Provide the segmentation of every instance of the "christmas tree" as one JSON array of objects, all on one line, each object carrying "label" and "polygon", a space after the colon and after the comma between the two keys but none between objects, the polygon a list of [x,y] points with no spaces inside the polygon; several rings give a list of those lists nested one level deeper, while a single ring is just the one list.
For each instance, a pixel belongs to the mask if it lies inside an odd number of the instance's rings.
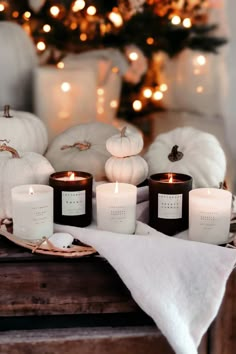
[{"label": "christmas tree", "polygon": [[[161,94],[154,96],[154,100],[146,101],[140,110],[139,105],[133,106],[134,99],[139,96],[144,84],[149,86],[152,91],[146,93],[146,98],[159,91],[159,83],[153,78],[152,63],[153,52],[163,51],[172,57],[188,47],[194,50],[210,51],[216,53],[219,46],[225,43],[225,38],[217,38],[214,34],[217,24],[209,23],[209,13],[211,9],[208,0],[108,0],[32,0],[12,1],[0,0],[0,20],[8,20],[18,22],[33,39],[42,62],[57,63],[68,53],[79,53],[91,50],[114,47],[124,51],[127,46],[131,44],[137,46],[148,59],[149,69],[141,82],[134,85],[123,84],[123,99],[120,108],[121,114],[132,116],[133,113],[145,112],[157,107]],[[130,57],[130,61],[137,59]]]}]

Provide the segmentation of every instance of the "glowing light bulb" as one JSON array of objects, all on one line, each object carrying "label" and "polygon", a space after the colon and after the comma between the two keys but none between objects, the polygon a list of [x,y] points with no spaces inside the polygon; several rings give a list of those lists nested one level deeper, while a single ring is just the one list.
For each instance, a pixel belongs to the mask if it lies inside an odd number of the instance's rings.
[{"label": "glowing light bulb", "polygon": [[134,110],[136,111],[140,111],[142,108],[142,102],[139,100],[135,100],[132,105]]},{"label": "glowing light bulb", "polygon": [[50,13],[53,17],[57,17],[58,16],[60,12],[60,8],[57,6],[55,5],[51,7],[49,11],[50,11]]},{"label": "glowing light bulb", "polygon": [[65,65],[64,62],[61,61],[57,63],[57,68],[62,69],[66,66]]},{"label": "glowing light bulb", "polygon": [[137,52],[131,52],[131,54],[130,52],[128,56],[131,61],[136,61],[139,57]]},{"label": "glowing light bulb", "polygon": [[198,93],[202,93],[204,91],[204,87],[202,86],[198,86],[196,89],[197,94]]},{"label": "glowing light bulb", "polygon": [[146,42],[148,45],[152,45],[154,42],[154,38],[150,37],[149,36],[146,40]]},{"label": "glowing light bulb", "polygon": [[83,9],[85,6],[86,5],[84,0],[77,0],[73,3],[72,7],[72,11],[75,12],[77,12]]},{"label": "glowing light bulb", "polygon": [[183,21],[183,27],[187,28],[191,28],[192,24],[191,19],[189,18],[185,18]]},{"label": "glowing light bulb", "polygon": [[81,33],[80,36],[80,40],[82,41],[86,41],[87,39],[87,34],[85,33]]},{"label": "glowing light bulb", "polygon": [[2,3],[0,3],[0,12],[3,12],[5,9],[5,5]]},{"label": "glowing light bulb", "polygon": [[92,6],[89,6],[87,9],[87,14],[92,16],[96,14],[97,10],[96,7]]},{"label": "glowing light bulb", "polygon": [[152,95],[152,90],[149,88],[145,88],[143,91],[143,96],[146,98],[150,98]]},{"label": "glowing light bulb", "polygon": [[12,16],[14,18],[18,18],[19,16],[19,12],[17,11],[13,11]]},{"label": "glowing light bulb", "polygon": [[46,45],[45,42],[41,41],[40,41],[38,42],[37,42],[36,46],[39,51],[44,51],[46,49]]},{"label": "glowing light bulb", "polygon": [[117,108],[118,106],[118,101],[116,100],[112,100],[110,103],[110,107],[113,108]]},{"label": "glowing light bulb", "polygon": [[200,64],[198,65],[202,66],[206,64],[206,57],[204,55],[201,55],[197,56],[196,60],[197,64]]},{"label": "glowing light bulb", "polygon": [[51,31],[51,26],[49,24],[45,24],[43,27],[43,31],[47,33]]},{"label": "glowing light bulb", "polygon": [[160,85],[159,89],[160,87],[160,91],[165,92],[168,90],[168,85],[165,83],[160,84]]},{"label": "glowing light bulb", "polygon": [[97,94],[100,96],[104,94],[104,89],[102,88],[98,88],[97,90]]},{"label": "glowing light bulb", "polygon": [[181,23],[181,19],[180,16],[176,15],[171,18],[171,23],[174,25],[179,25]]},{"label": "glowing light bulb", "polygon": [[115,27],[121,27],[123,25],[123,21],[122,17],[119,13],[112,11],[114,12],[111,12],[108,16],[108,17],[112,23],[113,23]]},{"label": "glowing light bulb", "polygon": [[67,91],[68,93],[71,89],[71,87],[70,83],[66,82],[63,82],[61,85],[61,90],[66,93]]},{"label": "glowing light bulb", "polygon": [[163,93],[160,91],[158,90],[154,92],[152,97],[153,97],[154,100],[158,101],[162,99],[163,97]]},{"label": "glowing light bulb", "polygon": [[26,20],[29,20],[31,16],[31,13],[28,11],[27,11],[23,14],[23,18]]}]

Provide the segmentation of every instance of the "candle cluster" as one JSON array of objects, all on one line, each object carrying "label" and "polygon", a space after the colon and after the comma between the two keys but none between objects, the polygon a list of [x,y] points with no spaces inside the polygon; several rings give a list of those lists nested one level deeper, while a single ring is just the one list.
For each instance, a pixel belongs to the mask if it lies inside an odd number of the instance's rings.
[{"label": "candle cluster", "polygon": [[[200,188],[192,190],[192,177],[181,173],[160,173],[149,176],[149,225],[166,235],[172,236],[188,229],[189,240],[204,242],[215,244],[224,244],[228,242],[231,211],[232,195],[230,191],[214,188]],[[92,190],[93,176],[87,172],[71,171],[55,172],[50,176],[49,181],[50,186],[42,185],[26,185],[14,187],[12,191],[13,232],[20,238],[34,240],[52,236],[53,232],[53,223],[82,227],[90,225],[92,221]],[[136,217],[137,187],[130,183],[102,183],[96,187],[97,228],[102,230],[126,234],[134,234],[136,227]]]}]

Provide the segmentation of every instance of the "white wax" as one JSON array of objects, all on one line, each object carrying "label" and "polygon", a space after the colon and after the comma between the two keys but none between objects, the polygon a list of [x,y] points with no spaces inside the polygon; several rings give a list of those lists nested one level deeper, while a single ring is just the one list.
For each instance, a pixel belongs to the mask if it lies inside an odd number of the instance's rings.
[{"label": "white wax", "polygon": [[137,191],[137,187],[133,185],[124,183],[118,183],[118,192],[116,192],[116,183],[106,183],[108,184],[103,184],[96,187],[97,220],[97,225],[99,229],[104,230],[111,231],[119,233],[132,234],[135,232],[136,222],[136,211]]},{"label": "white wax", "polygon": [[57,180],[66,181],[73,181],[71,182],[76,181],[83,180],[86,178],[78,176],[74,176],[72,180],[70,177],[71,176],[65,176],[63,177],[56,177]]},{"label": "white wax", "polygon": [[[53,234],[53,188],[49,186],[43,185],[36,185],[23,185],[12,188],[11,192],[12,200],[13,229],[13,233],[17,236],[23,239],[31,240],[35,240],[40,239],[45,236],[48,237]],[[31,186],[33,190],[33,194],[28,193]]]},{"label": "white wax", "polygon": [[213,188],[201,188],[190,191],[189,196],[189,239],[191,240],[215,244],[223,244],[228,243],[231,212],[232,198],[231,192],[225,190]]}]

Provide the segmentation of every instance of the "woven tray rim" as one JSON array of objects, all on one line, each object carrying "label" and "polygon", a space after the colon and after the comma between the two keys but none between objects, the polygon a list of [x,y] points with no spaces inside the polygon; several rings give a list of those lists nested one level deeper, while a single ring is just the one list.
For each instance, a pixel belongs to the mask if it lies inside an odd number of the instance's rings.
[{"label": "woven tray rim", "polygon": [[[95,249],[89,246],[72,245],[72,247],[63,249],[54,247],[52,244],[47,242],[47,237],[42,240],[33,242],[34,241],[25,240],[20,238],[6,230],[0,227],[0,234],[6,238],[10,241],[17,245],[30,250],[34,253],[59,257],[72,258],[77,258],[86,256],[91,255],[97,253]],[[44,245],[41,244],[44,243]]]}]

